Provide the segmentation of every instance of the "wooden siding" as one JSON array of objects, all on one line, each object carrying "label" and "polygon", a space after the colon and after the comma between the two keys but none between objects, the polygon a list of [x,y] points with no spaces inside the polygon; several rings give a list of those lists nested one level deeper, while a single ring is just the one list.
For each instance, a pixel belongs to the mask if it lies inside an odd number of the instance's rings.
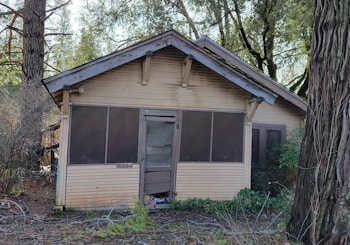
[{"label": "wooden siding", "polygon": [[213,200],[231,200],[241,189],[245,188],[244,183],[245,183],[244,176],[244,164],[240,163],[196,163],[182,162],[177,164],[176,191],[176,200],[184,200],[190,198],[209,198]]},{"label": "wooden siding", "polygon": [[251,95],[231,82],[202,65],[198,62],[194,61],[190,73],[187,87],[182,87],[183,63],[187,55],[174,48],[167,48],[152,54],[148,85],[142,85],[142,59],[135,60],[116,69],[111,70],[88,80],[83,84],[85,92],[83,96],[79,95],[71,95],[71,102],[75,103],[126,106],[146,107],[155,108],[174,108],[224,110],[233,111],[241,111],[245,110],[247,100]]},{"label": "wooden siding", "polygon": [[114,165],[71,165],[67,167],[66,201],[66,207],[71,208],[93,208],[114,207],[117,205],[120,207],[133,206],[134,202],[138,200],[139,190],[139,165],[133,163],[132,168],[118,168]]},{"label": "wooden siding", "polygon": [[257,110],[253,119],[253,123],[275,124],[282,125],[287,125],[287,131],[298,128],[302,128],[304,127],[303,123],[306,113],[299,109],[298,109],[290,103],[284,100],[278,99],[275,104],[271,106],[266,103],[260,104]]}]

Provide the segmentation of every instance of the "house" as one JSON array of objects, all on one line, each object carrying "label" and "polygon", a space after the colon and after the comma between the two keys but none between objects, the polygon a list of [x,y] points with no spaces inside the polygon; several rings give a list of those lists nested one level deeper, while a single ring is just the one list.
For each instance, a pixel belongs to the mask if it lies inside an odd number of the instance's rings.
[{"label": "house", "polygon": [[[252,131],[255,126],[255,134],[260,135],[259,140],[270,138],[281,140],[287,130],[303,127],[307,106],[303,100],[252,67],[207,37],[201,38],[193,42],[174,31],[169,31],[75,68],[48,78],[43,81],[48,91],[59,106],[61,111],[60,155],[57,173],[57,195],[56,205],[69,208],[104,208],[122,204],[130,206],[137,200],[148,200],[153,197],[182,200],[189,198],[209,198],[215,200],[230,200],[243,188],[250,188],[251,180]],[[260,148],[259,157],[264,158],[266,144],[262,141],[254,147]]]}]

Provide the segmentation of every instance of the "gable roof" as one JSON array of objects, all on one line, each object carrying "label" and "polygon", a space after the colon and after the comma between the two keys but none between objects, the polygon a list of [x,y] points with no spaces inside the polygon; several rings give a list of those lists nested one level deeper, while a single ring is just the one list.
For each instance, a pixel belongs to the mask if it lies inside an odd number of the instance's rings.
[{"label": "gable roof", "polygon": [[[70,86],[132,61],[144,56],[150,51],[155,52],[168,46],[172,46],[189,55],[202,64],[257,97],[262,97],[266,103],[273,104],[278,96],[281,96],[294,104],[305,112],[307,107],[306,102],[302,102],[303,100],[290,92],[286,89],[281,88],[277,83],[268,78],[230,52],[219,45],[207,37],[199,39],[195,42],[192,42],[173,30],[172,30],[149,39],[140,42],[87,63],[75,68],[65,71],[51,77],[44,79],[43,82],[50,94],[62,90],[66,85]],[[220,56],[223,59],[218,59],[213,53]],[[269,84],[274,82],[274,86]]]},{"label": "gable roof", "polygon": [[255,69],[248,64],[237,56],[223,47],[218,44],[208,37],[205,36],[193,41],[202,48],[206,49],[219,57],[229,64],[233,66],[237,69],[251,78],[256,82],[262,86],[268,89],[305,111],[307,110],[307,102],[297,95],[292,92],[284,86],[277,82],[273,80],[265,74]]}]

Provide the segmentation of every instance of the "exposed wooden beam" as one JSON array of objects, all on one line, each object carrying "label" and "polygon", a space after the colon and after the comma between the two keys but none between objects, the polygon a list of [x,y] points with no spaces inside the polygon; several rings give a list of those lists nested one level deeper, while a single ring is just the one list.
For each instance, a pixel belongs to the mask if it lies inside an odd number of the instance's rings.
[{"label": "exposed wooden beam", "polygon": [[249,106],[250,104],[250,109],[247,114],[246,117],[246,121],[247,123],[251,123],[258,107],[260,103],[264,101],[264,99],[260,97],[256,98],[254,98],[248,101]]},{"label": "exposed wooden beam", "polygon": [[188,82],[191,69],[192,63],[192,62],[194,58],[190,53],[185,59],[184,61],[183,70],[183,76],[182,85],[183,87],[187,87]]},{"label": "exposed wooden beam", "polygon": [[67,117],[69,112],[69,96],[70,92],[69,91],[69,87],[65,87],[67,88],[64,88],[63,93],[62,105],[61,109],[62,117]]},{"label": "exposed wooden beam", "polygon": [[149,80],[150,69],[151,63],[151,57],[153,54],[153,52],[151,51],[147,51],[146,54],[145,58],[143,62],[143,68],[142,81],[142,85],[147,85]]}]

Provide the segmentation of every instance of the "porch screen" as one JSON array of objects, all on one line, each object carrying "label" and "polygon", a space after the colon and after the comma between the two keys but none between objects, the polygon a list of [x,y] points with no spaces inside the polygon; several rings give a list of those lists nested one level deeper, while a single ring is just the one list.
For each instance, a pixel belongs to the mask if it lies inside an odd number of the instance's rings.
[{"label": "porch screen", "polygon": [[234,162],[238,162],[242,161],[243,147],[243,134],[244,130],[243,126],[244,118],[244,113],[220,113],[214,112],[213,129],[213,142],[212,157],[212,161],[225,162],[230,161]]},{"label": "porch screen", "polygon": [[70,140],[70,151],[69,149],[70,164],[109,163],[132,163],[137,162],[138,140],[139,114],[139,110],[135,108],[117,108],[107,107],[85,106],[72,106]]},{"label": "porch screen", "polygon": [[109,115],[108,140],[108,154],[107,163],[130,163],[137,162],[138,140],[139,118],[139,109],[123,108],[110,108]]},{"label": "porch screen", "polygon": [[191,111],[183,111],[182,127],[180,153],[180,161],[200,161],[223,162],[239,162],[243,161],[243,147],[244,113],[205,112]]},{"label": "porch screen", "polygon": [[81,163],[79,164],[90,163],[104,163],[105,159],[105,144],[107,120],[107,108],[100,107],[80,106],[73,106],[72,109],[71,132],[70,143],[70,163],[73,164]]}]

